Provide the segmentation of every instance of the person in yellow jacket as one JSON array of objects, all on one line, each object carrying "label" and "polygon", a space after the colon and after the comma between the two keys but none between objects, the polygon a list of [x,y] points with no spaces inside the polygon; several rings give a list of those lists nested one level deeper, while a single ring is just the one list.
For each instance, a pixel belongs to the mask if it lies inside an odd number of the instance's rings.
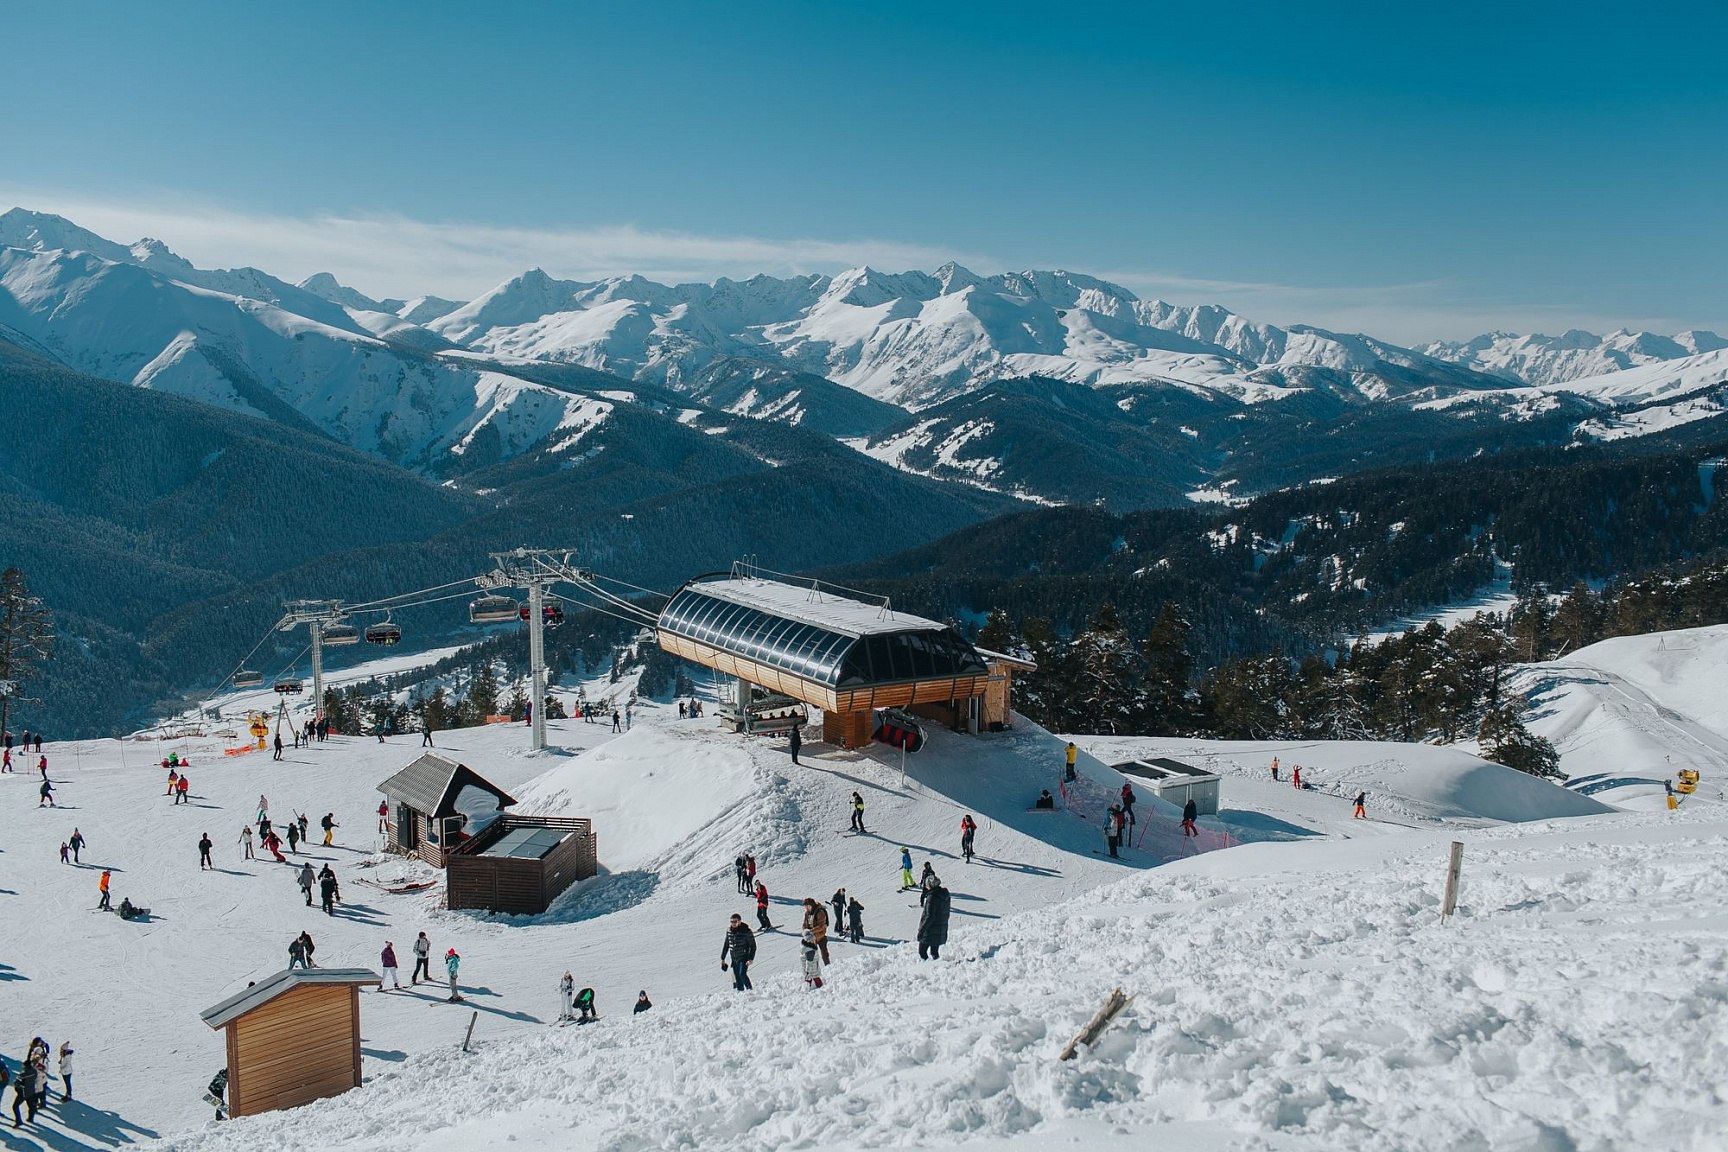
[{"label": "person in yellow jacket", "polygon": [[1074,782],[1076,777],[1077,746],[1071,741],[1066,744],[1065,753],[1066,760],[1064,782]]}]

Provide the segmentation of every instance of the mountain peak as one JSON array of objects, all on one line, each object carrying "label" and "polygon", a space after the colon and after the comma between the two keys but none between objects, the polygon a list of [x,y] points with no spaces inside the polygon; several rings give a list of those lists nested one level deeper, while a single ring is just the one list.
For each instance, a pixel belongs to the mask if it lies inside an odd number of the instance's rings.
[{"label": "mountain peak", "polygon": [[0,215],[0,247],[10,247],[33,251],[83,251],[109,260],[129,262],[131,258],[129,250],[79,226],[59,215],[16,207]]}]

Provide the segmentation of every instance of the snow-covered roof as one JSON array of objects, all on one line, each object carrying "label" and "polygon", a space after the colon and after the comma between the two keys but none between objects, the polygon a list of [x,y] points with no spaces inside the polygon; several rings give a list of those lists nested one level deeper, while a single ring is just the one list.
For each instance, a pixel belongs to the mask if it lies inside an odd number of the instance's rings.
[{"label": "snow-covered roof", "polygon": [[455,798],[463,786],[472,785],[497,796],[500,808],[515,804],[514,799],[465,765],[432,753],[426,753],[379,785],[379,790],[391,799],[429,816],[445,816],[453,814]]},{"label": "snow-covered roof", "polygon": [[378,973],[362,968],[333,969],[329,968],[284,970],[257,982],[206,1010],[200,1016],[213,1029],[218,1029],[261,1006],[268,1001],[297,987],[308,985],[351,985],[374,984],[381,980]]},{"label": "snow-covered roof", "polygon": [[939,622],[846,597],[825,589],[811,588],[758,578],[706,581],[695,586],[705,594],[842,634],[856,637],[905,631],[942,630],[946,626]]}]

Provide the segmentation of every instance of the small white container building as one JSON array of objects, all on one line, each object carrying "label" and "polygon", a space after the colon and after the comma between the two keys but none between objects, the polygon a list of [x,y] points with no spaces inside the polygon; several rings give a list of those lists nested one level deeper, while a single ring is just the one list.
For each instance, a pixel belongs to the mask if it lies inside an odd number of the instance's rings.
[{"label": "small white container building", "polygon": [[1221,776],[1169,758],[1153,758],[1120,763],[1112,766],[1117,771],[1146,781],[1150,790],[1161,799],[1180,808],[1190,799],[1195,801],[1197,815],[1216,815],[1219,809]]}]

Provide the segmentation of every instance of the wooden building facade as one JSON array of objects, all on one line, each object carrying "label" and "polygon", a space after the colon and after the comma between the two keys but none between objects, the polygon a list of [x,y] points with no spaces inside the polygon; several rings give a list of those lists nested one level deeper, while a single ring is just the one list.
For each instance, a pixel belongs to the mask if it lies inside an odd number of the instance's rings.
[{"label": "wooden building facade", "polygon": [[597,846],[591,821],[585,818],[550,817],[507,814],[471,839],[461,842],[445,857],[447,906],[452,909],[470,908],[510,914],[537,914],[545,911],[561,892],[577,881],[597,875]]},{"label": "wooden building facade", "polygon": [[209,1026],[225,1032],[227,1059],[226,1103],[231,1116],[241,1116],[294,1107],[344,1092],[361,1084],[361,1042],[358,989],[379,982],[378,974],[362,969],[295,969],[277,973],[203,1012],[202,1017]]},{"label": "wooden building facade", "polygon": [[426,753],[379,785],[390,805],[385,846],[388,852],[415,856],[437,867],[445,867],[451,848],[469,838],[475,813],[463,810],[458,803],[467,788],[491,796],[497,812],[516,802],[512,797],[466,766],[434,753]]}]

